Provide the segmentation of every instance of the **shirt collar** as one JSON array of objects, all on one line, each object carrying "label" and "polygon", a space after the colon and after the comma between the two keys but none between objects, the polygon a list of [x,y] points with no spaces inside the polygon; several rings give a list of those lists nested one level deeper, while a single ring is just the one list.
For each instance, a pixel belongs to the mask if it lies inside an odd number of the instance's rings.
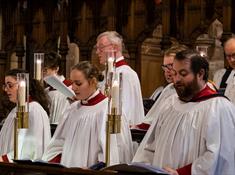
[{"label": "shirt collar", "polygon": [[122,60],[124,60],[124,57],[122,56],[116,59],[116,63]]},{"label": "shirt collar", "polygon": [[85,100],[81,100],[81,105],[90,106],[94,105],[98,103],[104,99],[107,98],[100,92],[101,91],[97,89],[89,98]]},{"label": "shirt collar", "polygon": [[212,89],[206,84],[204,88],[193,97],[190,101],[191,102],[198,102],[203,101],[210,98],[211,96],[212,98],[214,94],[218,94],[216,93],[218,92]]}]

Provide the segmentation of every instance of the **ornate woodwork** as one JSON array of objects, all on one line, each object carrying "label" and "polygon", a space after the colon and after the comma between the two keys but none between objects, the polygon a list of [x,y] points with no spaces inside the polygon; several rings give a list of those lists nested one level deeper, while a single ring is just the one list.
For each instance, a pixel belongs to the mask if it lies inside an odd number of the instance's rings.
[{"label": "ornate woodwork", "polygon": [[[18,67],[26,68],[31,74],[33,71],[33,52],[47,52],[51,50],[57,51],[61,54],[62,60],[62,66],[64,70],[64,74],[68,75],[69,69],[66,70],[66,56],[69,52],[68,47],[69,45],[68,38],[71,43],[75,43],[79,48],[79,60],[91,60],[96,63],[98,62],[93,49],[96,43],[96,38],[99,33],[108,30],[115,30],[122,34],[125,44],[127,58],[130,66],[136,70],[141,80],[144,97],[146,97],[152,93],[157,86],[164,83],[164,79],[160,67],[163,55],[163,51],[172,45],[173,40],[179,43],[194,47],[198,44],[197,39],[200,35],[210,33],[209,29],[212,23],[217,19],[223,24],[223,28],[222,43],[235,32],[235,23],[231,22],[235,15],[235,1],[229,0],[193,0],[189,1],[181,0],[78,0],[50,0],[46,1],[42,0],[35,1],[23,0],[0,0],[0,8],[2,16],[2,49],[6,54],[6,64],[4,64],[4,70],[10,69],[12,64],[11,55],[15,53],[17,57]],[[156,29],[161,23],[162,27],[162,37],[159,37],[157,43],[151,43],[156,40],[153,34]],[[158,54],[149,52],[144,52],[143,47],[159,49]],[[151,75],[156,77],[155,81],[146,77],[147,69],[151,69]],[[3,71],[0,72],[1,81],[3,81]],[[155,66],[150,66],[153,60]],[[152,40],[148,42],[146,47],[146,40]],[[214,39],[210,34],[209,39]],[[212,50],[214,49],[215,45],[212,45]],[[26,37],[26,44],[24,41]],[[224,60],[222,58],[218,61]]]}]

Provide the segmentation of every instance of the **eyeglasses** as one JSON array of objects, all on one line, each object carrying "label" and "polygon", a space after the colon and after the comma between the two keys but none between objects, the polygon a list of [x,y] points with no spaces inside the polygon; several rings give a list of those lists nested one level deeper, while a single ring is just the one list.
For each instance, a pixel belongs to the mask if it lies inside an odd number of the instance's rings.
[{"label": "eyeglasses", "polygon": [[161,65],[163,71],[168,71],[172,69],[173,68],[173,64],[166,64],[164,65],[165,64]]},{"label": "eyeglasses", "polygon": [[226,55],[226,59],[231,60],[231,59],[235,59],[235,53],[231,53],[233,54],[226,54],[225,57]]},{"label": "eyeglasses", "polygon": [[7,88],[8,89],[12,89],[17,83],[18,85],[17,81],[16,83],[7,83],[2,85],[2,89],[5,90]]},{"label": "eyeglasses", "polygon": [[96,44],[95,49],[97,50],[101,50],[113,44],[106,44],[108,45],[103,45],[97,46]]}]

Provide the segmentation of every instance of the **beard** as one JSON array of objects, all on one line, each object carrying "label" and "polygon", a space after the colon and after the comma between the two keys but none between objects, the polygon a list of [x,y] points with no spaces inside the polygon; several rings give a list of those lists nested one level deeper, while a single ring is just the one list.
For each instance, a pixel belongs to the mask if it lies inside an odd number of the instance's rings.
[{"label": "beard", "polygon": [[174,86],[178,95],[180,100],[188,102],[189,101],[200,91],[200,88],[197,81],[196,77],[194,77],[194,79],[190,82],[186,84],[183,84],[179,82],[180,83],[174,83]]}]

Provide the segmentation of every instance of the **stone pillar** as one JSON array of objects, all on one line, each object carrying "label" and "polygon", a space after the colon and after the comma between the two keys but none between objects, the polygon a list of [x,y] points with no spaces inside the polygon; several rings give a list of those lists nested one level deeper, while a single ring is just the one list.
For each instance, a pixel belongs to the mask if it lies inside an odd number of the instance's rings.
[{"label": "stone pillar", "polygon": [[[223,46],[226,40],[232,36],[231,28],[232,16],[232,0],[224,0],[223,3],[223,32],[221,40]],[[225,67],[229,67],[228,63],[226,59],[224,59]]]},{"label": "stone pillar", "polygon": [[59,53],[61,56],[61,72],[65,77],[66,71],[66,56],[68,53],[67,35],[68,33],[68,25],[67,21],[68,17],[68,5],[66,1],[67,0],[63,0],[65,1],[62,1],[60,5],[61,5],[60,16],[61,21],[60,24],[60,40]]},{"label": "stone pillar", "polygon": [[19,1],[18,4],[16,11],[16,47],[15,49],[16,55],[18,58],[18,68],[23,68],[23,58],[25,54],[25,52],[23,42],[24,31],[23,20],[22,22],[23,18],[23,15],[21,11],[21,5]]},{"label": "stone pillar", "polygon": [[170,2],[169,0],[166,0],[162,1],[162,31],[163,35],[162,40],[160,43],[161,45],[161,49],[164,50],[168,49],[171,45],[172,43],[171,44],[169,33],[170,35],[170,9],[169,11],[170,7]]}]

